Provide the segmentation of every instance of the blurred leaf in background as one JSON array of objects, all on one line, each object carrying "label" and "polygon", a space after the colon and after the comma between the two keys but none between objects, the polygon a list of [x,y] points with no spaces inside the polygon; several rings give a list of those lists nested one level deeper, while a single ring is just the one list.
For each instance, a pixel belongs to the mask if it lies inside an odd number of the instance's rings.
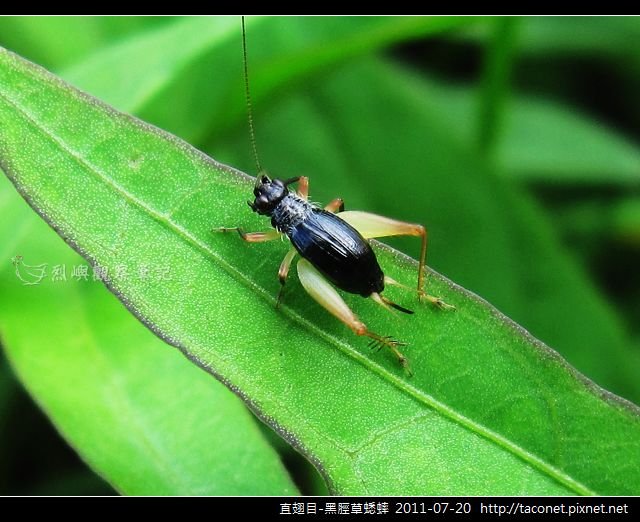
[{"label": "blurred leaf in background", "polygon": [[[431,234],[429,265],[485,298],[559,352],[595,382],[635,402],[640,402],[640,281],[637,268],[640,257],[640,181],[639,120],[640,50],[627,42],[640,31],[638,19],[528,18],[517,20],[468,19],[302,18],[249,19],[249,55],[259,148],[269,172],[280,177],[310,175],[314,200],[325,201],[340,194],[349,206],[426,224]],[[238,19],[108,18],[0,18],[0,44],[48,67],[90,93],[190,141],[216,159],[252,173],[243,100]],[[78,347],[86,341],[73,321],[65,326],[64,317],[86,317],[89,332],[119,347],[123,359],[109,365],[110,379],[118,383],[117,368],[134,363],[128,341],[92,324],[89,318],[104,306],[117,316],[111,296],[65,287],[68,297],[52,294],[50,303],[66,303],[49,319],[51,336],[82,375]],[[3,214],[12,217],[2,227],[5,262],[0,278],[14,277],[9,259],[51,234],[24,206],[5,182],[0,191]],[[273,438],[255,431],[239,403],[232,417],[245,425],[262,457],[253,460],[269,468],[284,492],[293,487],[269,445]],[[318,477],[278,443],[297,483],[317,492]],[[2,314],[18,314],[32,322],[47,304],[25,301],[0,302]],[[0,424],[18,393],[4,366],[0,403]],[[151,418],[150,433],[161,433],[162,419],[157,417],[159,397],[136,399]],[[187,364],[184,380],[200,379],[210,394],[231,395]],[[42,341],[32,335],[17,343],[23,353],[36,352]],[[48,390],[61,386],[52,370],[49,381],[36,376],[26,379]],[[135,346],[149,343],[149,355],[163,353],[162,342],[147,336]],[[184,362],[174,353],[172,362],[157,362],[170,374]],[[239,482],[235,492],[258,492],[256,484]],[[145,489],[125,488],[126,492],[164,491],[161,483]],[[11,454],[11,439],[3,437],[0,455]],[[415,255],[416,246],[399,240],[394,244]],[[161,437],[160,448],[181,443]],[[64,247],[53,235],[52,243],[64,257]],[[215,436],[203,429],[201,444]],[[54,359],[39,371],[62,364]]]}]

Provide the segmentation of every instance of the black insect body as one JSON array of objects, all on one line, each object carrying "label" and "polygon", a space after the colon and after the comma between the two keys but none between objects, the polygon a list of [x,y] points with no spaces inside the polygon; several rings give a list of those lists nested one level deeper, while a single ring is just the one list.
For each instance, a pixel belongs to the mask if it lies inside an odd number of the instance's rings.
[{"label": "black insect body", "polygon": [[[297,271],[303,287],[316,301],[358,335],[370,337],[372,346],[389,348],[396,356],[401,365],[410,373],[407,360],[397,347],[405,344],[387,336],[382,336],[372,332],[361,322],[330,283],[345,291],[370,298],[386,308],[392,307],[405,313],[414,313],[382,296],[386,284],[403,286],[384,274],[368,241],[369,238],[404,235],[419,236],[422,241],[417,290],[418,296],[442,308],[454,308],[438,298],[426,294],[423,289],[427,236],[425,228],[421,225],[404,222],[365,212],[345,211],[342,199],[336,198],[322,209],[308,201],[308,177],[298,177],[285,180],[271,179],[263,174],[258,174],[254,188],[255,201],[247,203],[258,214],[270,217],[273,229],[265,232],[246,233],[240,228],[219,228],[223,232],[234,230],[247,242],[263,242],[286,236],[292,245],[280,266],[278,275],[282,286],[277,301],[279,303],[291,264],[297,254],[301,257],[297,264]],[[246,56],[246,38],[243,19],[243,41],[246,96],[249,110],[249,129],[258,173],[262,170],[257,156],[249,91]],[[298,183],[297,191],[291,190],[288,186]]]},{"label": "black insect body", "polygon": [[335,285],[345,291],[367,297],[374,293],[381,293],[384,289],[384,276],[376,257],[368,242],[360,234],[357,230],[336,215],[322,209],[313,208],[308,217],[287,234],[298,253],[313,265]]},{"label": "black insect body", "polygon": [[323,209],[315,207],[298,196],[290,194],[281,202],[272,215],[272,225],[286,234],[299,254],[308,261],[341,290],[368,297],[374,292],[381,293],[384,288],[384,275],[369,244],[356,229],[334,214]]},{"label": "black insect body", "polygon": [[313,205],[297,194],[288,190],[287,186],[300,180],[300,178],[294,178],[284,181],[277,179],[271,180],[266,176],[261,176],[254,190],[255,202],[247,202],[252,209],[262,215],[270,216],[273,228],[287,236],[298,253],[309,262],[338,287],[348,292],[368,297],[375,292],[380,293],[384,288],[384,275],[369,244],[356,229],[333,213]]}]

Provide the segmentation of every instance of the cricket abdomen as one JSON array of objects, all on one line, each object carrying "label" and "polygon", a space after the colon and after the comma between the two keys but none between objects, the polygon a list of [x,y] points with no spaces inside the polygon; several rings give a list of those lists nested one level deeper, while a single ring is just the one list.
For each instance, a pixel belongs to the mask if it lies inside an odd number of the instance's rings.
[{"label": "cricket abdomen", "polygon": [[384,275],[369,244],[357,230],[334,214],[325,210],[313,207],[306,217],[286,232],[296,250],[340,289],[367,297],[374,292],[380,293],[384,288]]}]

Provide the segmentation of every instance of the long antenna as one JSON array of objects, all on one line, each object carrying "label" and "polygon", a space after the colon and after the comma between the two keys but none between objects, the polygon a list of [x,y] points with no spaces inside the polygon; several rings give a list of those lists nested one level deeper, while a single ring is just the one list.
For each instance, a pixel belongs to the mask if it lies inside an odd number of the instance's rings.
[{"label": "long antenna", "polygon": [[249,84],[247,57],[246,32],[245,27],[245,17],[241,16],[242,26],[243,59],[244,73],[245,92],[247,109],[250,138],[253,154],[258,176],[259,176],[262,171],[257,150],[252,107]]}]

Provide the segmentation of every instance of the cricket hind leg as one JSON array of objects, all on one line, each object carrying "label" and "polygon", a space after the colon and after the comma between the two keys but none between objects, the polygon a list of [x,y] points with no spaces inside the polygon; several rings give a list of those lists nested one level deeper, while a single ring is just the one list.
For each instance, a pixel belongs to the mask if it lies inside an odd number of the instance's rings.
[{"label": "cricket hind leg", "polygon": [[[454,309],[455,307],[446,303],[440,298],[427,294],[424,289],[424,281],[426,261],[427,245],[427,231],[424,226],[417,224],[400,221],[370,213],[358,211],[346,211],[340,213],[340,217],[359,231],[367,239],[373,238],[395,236],[416,236],[421,238],[421,249],[418,272],[417,293],[420,300],[424,299],[443,309]],[[390,278],[385,278],[385,282],[402,286]]]},{"label": "cricket hind leg", "polygon": [[331,314],[350,328],[356,335],[365,336],[371,339],[369,346],[380,349],[386,347],[395,355],[399,363],[411,377],[412,373],[407,358],[400,352],[399,347],[407,345],[389,336],[382,336],[370,331],[357,317],[330,283],[305,259],[301,259],[297,265],[298,274],[302,285],[310,296]]},{"label": "cricket hind leg", "polygon": [[[443,310],[456,310],[456,307],[445,302],[442,298],[431,295],[423,291],[422,292],[418,292],[420,299],[423,299]],[[403,284],[402,284],[390,277],[385,275],[384,280],[385,285],[396,286],[410,291],[414,291],[414,289]]]},{"label": "cricket hind leg", "polygon": [[415,313],[411,310],[401,306],[382,295],[378,293],[373,292],[370,297],[377,303],[385,308],[390,310],[392,308],[406,314],[411,314]]}]

